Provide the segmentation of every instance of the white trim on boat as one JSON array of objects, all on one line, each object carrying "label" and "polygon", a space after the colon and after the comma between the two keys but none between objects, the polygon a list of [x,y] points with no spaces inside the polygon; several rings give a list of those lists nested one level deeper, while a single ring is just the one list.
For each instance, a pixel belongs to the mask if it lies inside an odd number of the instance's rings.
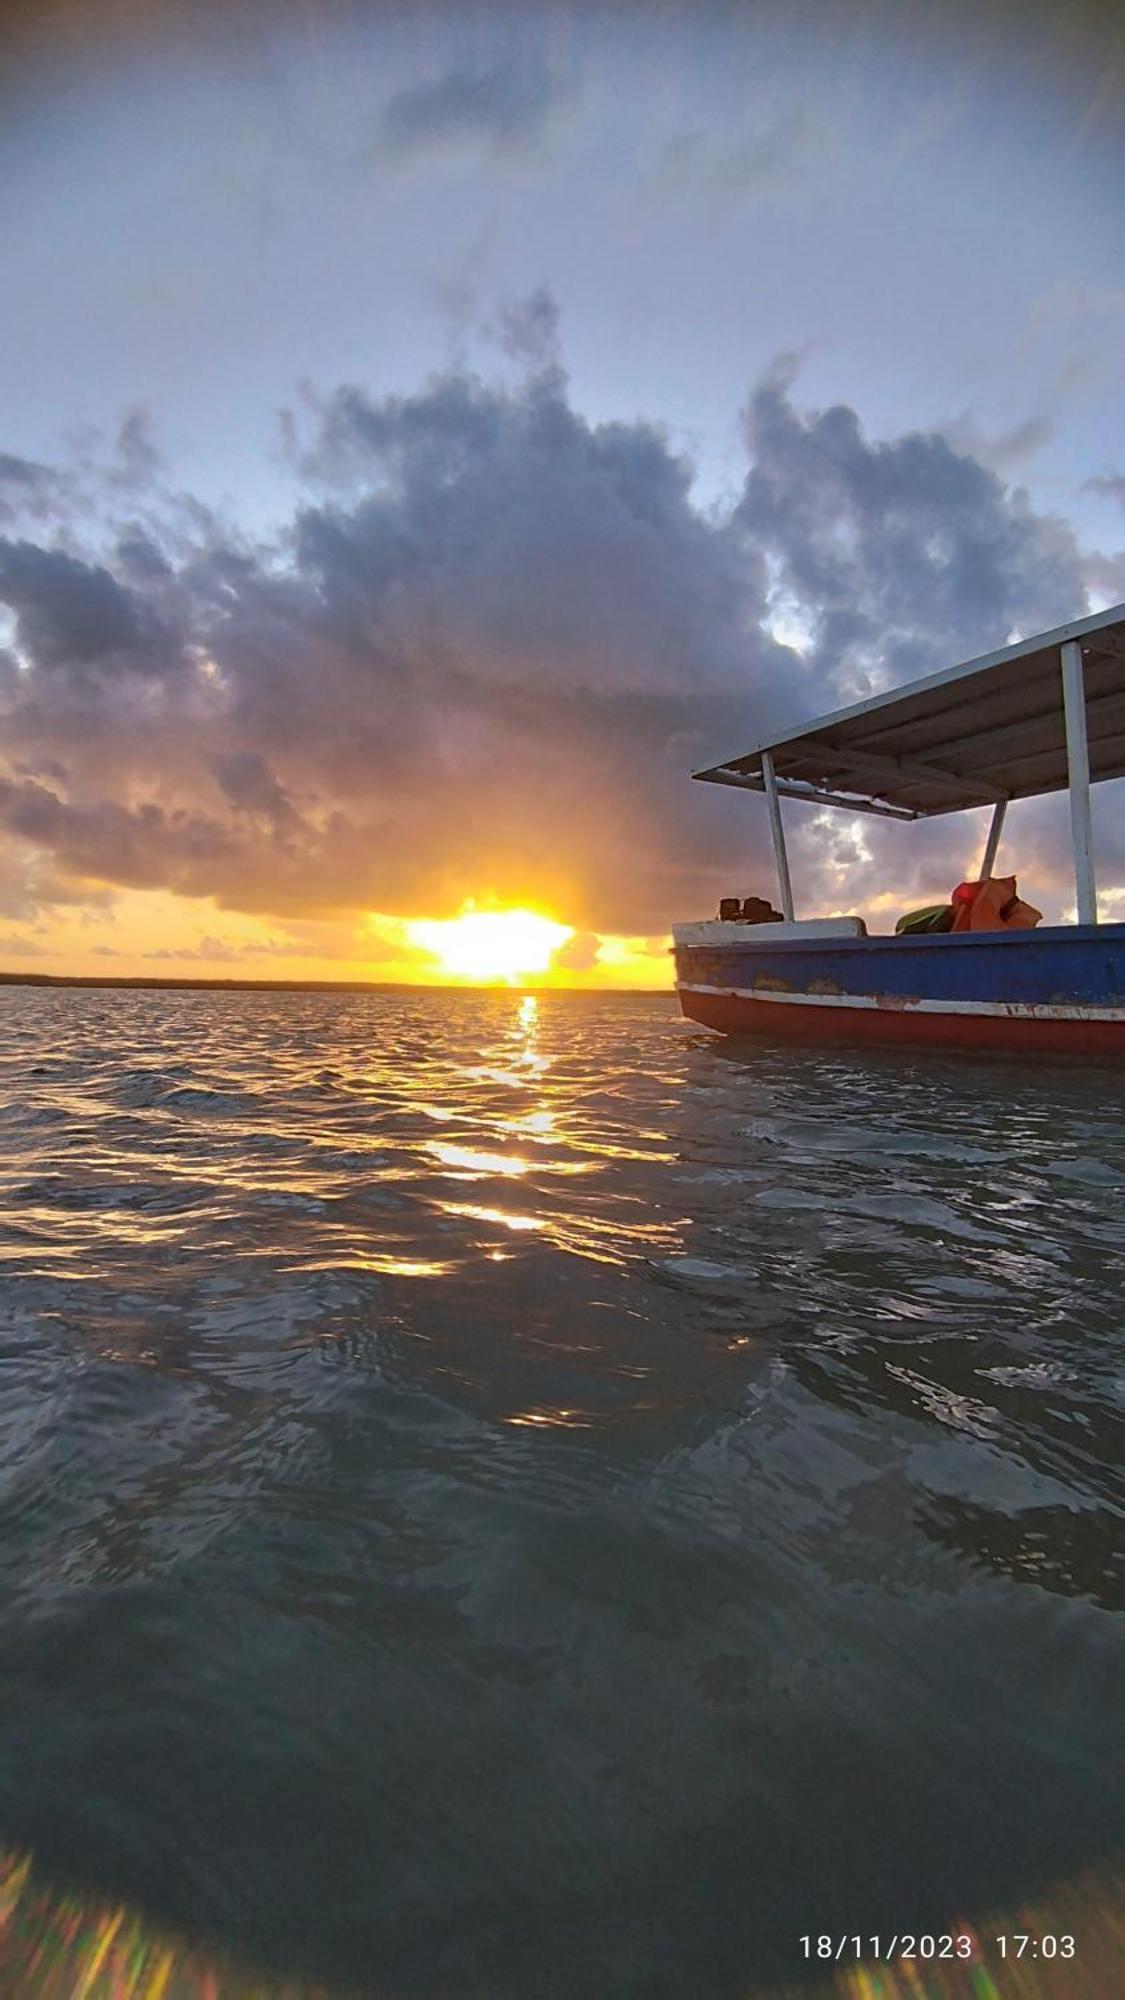
[{"label": "white trim on boat", "polygon": [[837,917],[748,924],[744,921],[700,920],[675,924],[672,933],[674,945],[680,947],[756,946],[778,940],[793,942],[816,942],[821,940],[866,939],[868,934],[863,920],[855,916]]},{"label": "white trim on boat", "polygon": [[808,993],[791,991],[751,989],[677,981],[677,991],[764,1003],[916,1013],[970,1015],[1041,1020],[1082,1021],[1125,1021],[1125,1007],[1068,1006],[1051,1003],[1027,1003],[945,999],[909,998],[885,996]]}]

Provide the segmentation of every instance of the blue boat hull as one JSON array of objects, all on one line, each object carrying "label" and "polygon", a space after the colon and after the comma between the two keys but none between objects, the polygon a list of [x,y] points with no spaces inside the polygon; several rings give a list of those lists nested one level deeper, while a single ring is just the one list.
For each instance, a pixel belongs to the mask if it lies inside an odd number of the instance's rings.
[{"label": "blue boat hull", "polygon": [[715,926],[725,934],[715,941],[675,944],[677,987],[685,1016],[725,1034],[761,1033],[821,1040],[905,1043],[1078,1054],[1096,1058],[1125,1055],[1125,924],[912,937],[754,938],[754,927]]}]

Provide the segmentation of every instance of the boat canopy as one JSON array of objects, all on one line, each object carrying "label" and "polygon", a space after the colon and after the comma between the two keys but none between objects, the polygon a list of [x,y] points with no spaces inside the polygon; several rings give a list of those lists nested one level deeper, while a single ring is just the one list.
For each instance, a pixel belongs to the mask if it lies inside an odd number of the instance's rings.
[{"label": "boat canopy", "polygon": [[1070,789],[1079,921],[1096,922],[1088,802],[1089,783],[1125,775],[1125,603],[1024,640],[775,736],[739,756],[693,774],[697,779],[767,793],[786,916],[793,915],[778,803],[785,797],[908,820],[992,805],[995,810],[981,873],[989,875],[1008,801]]},{"label": "boat canopy", "polygon": [[1068,789],[1069,772],[1060,651],[1067,641],[1079,642],[1084,676],[1090,782],[1125,776],[1125,604],[961,664],[772,738],[742,755],[693,774],[700,780],[764,791],[763,753],[770,753],[779,794],[910,819]]}]

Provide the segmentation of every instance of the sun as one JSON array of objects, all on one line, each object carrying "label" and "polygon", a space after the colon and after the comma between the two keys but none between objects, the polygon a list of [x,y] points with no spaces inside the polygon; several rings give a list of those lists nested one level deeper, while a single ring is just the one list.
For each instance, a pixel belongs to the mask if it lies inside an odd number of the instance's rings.
[{"label": "sun", "polygon": [[573,929],[527,909],[479,911],[469,904],[455,920],[418,920],[408,925],[410,941],[435,955],[449,974],[483,982],[504,981],[514,984],[527,975],[547,971],[553,954],[574,935]]}]

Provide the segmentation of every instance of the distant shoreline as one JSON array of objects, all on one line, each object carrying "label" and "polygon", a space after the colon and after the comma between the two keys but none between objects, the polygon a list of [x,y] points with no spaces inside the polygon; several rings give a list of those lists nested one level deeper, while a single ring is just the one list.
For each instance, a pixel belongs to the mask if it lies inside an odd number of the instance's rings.
[{"label": "distant shoreline", "polygon": [[501,984],[469,985],[414,984],[398,982],[290,980],[258,980],[247,978],[163,978],[148,976],[57,975],[0,971],[0,986],[19,986],[166,991],[227,991],[446,994],[460,993],[544,997],[652,998],[676,1000],[673,988],[646,989],[513,986]]}]

